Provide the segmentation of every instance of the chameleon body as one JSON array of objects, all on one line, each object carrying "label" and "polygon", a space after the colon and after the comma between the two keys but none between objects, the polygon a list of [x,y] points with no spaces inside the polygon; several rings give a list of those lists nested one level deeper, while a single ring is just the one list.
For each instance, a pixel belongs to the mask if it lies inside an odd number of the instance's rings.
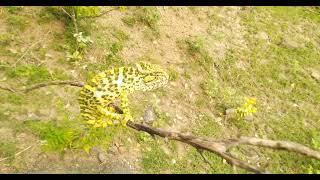
[{"label": "chameleon body", "polygon": [[[80,113],[87,122],[95,127],[106,127],[106,126],[118,123],[125,125],[128,120],[132,120],[128,105],[128,95],[136,91],[149,91],[166,85],[169,79],[168,75],[160,66],[144,62],[135,63],[135,66],[123,67],[115,68],[101,72],[98,74],[85,85],[81,91],[78,99],[80,107]],[[119,98],[123,114],[115,113],[115,110],[108,105]]]}]

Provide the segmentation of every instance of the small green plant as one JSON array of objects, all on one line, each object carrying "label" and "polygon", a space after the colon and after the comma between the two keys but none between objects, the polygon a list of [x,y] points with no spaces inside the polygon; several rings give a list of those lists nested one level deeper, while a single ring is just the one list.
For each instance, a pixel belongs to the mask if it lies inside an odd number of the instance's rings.
[{"label": "small green plant", "polygon": [[213,62],[213,58],[209,55],[208,51],[205,49],[204,45],[204,41],[202,38],[198,37],[193,37],[195,38],[189,38],[183,41],[179,41],[178,43],[187,45],[186,46],[186,49],[190,59],[192,60],[192,62],[196,63],[197,66],[193,65],[192,66],[191,68],[199,68],[203,69],[207,72],[210,73],[210,67],[212,67]]},{"label": "small green plant", "polygon": [[70,126],[68,127],[69,124],[58,125],[52,121],[48,122],[43,122],[28,120],[25,125],[28,129],[34,133],[39,136],[42,141],[42,144],[43,150],[48,151],[56,151],[62,153],[65,149],[73,147],[72,146],[72,144],[75,139],[79,136],[80,132],[78,129],[74,129]]},{"label": "small green plant", "polygon": [[87,36],[83,35],[83,32],[81,32],[73,34],[74,39],[75,37],[76,43],[76,49],[73,53],[67,52],[67,60],[72,62],[79,61],[83,59],[83,54],[85,50],[86,46],[87,48],[89,44],[93,43],[89,36]]},{"label": "small green plant", "polygon": [[84,37],[83,32],[78,32],[80,33],[75,33],[73,36],[75,37],[77,42],[78,42],[78,45],[80,49],[83,49],[89,45],[87,44],[93,43],[93,42],[90,38],[89,36],[85,36]]},{"label": "small green plant", "polygon": [[79,61],[83,59],[83,57],[80,52],[76,50],[77,51],[74,51],[71,55],[68,51],[66,57],[68,61],[74,62],[75,61]]},{"label": "small green plant", "polygon": [[111,126],[104,128],[98,128],[90,127],[82,132],[83,135],[76,141],[74,143],[74,147],[77,148],[83,149],[85,152],[89,154],[91,148],[98,145],[103,147],[107,149],[109,147],[110,143],[112,140],[117,134],[121,129],[121,127]]},{"label": "small green plant", "polygon": [[169,80],[172,81],[176,81],[177,80],[179,76],[178,72],[173,69],[174,68],[169,68]]},{"label": "small green plant", "polygon": [[203,41],[201,41],[201,39],[194,40],[190,39],[186,39],[188,40],[185,40],[185,42],[187,45],[187,49],[189,54],[193,56],[197,54],[202,52],[203,48]]},{"label": "small green plant", "polygon": [[145,132],[140,132],[137,134],[137,138],[139,142],[150,142],[152,140],[150,136],[151,135]]}]

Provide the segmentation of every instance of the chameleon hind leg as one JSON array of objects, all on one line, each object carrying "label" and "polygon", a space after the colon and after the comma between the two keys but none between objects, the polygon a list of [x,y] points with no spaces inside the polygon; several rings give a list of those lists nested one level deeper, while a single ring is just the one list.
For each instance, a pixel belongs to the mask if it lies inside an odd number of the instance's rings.
[{"label": "chameleon hind leg", "polygon": [[128,94],[124,92],[120,94],[120,99],[121,107],[123,111],[123,117],[124,115],[123,119],[120,120],[122,121],[120,121],[123,126],[127,125],[126,124],[129,120],[132,121],[133,119],[130,112],[128,102]]}]

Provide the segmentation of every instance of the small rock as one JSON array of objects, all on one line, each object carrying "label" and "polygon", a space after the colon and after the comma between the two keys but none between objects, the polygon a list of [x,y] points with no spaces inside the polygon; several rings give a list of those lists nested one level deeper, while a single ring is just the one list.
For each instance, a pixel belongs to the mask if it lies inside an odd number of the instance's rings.
[{"label": "small rock", "polygon": [[117,148],[120,147],[120,144],[117,142],[114,143],[114,144]]},{"label": "small rock", "polygon": [[170,85],[174,87],[177,87],[177,83],[173,82],[170,82]]},{"label": "small rock", "polygon": [[180,115],[176,114],[176,118],[179,120],[182,120],[183,119]]},{"label": "small rock", "polygon": [[188,89],[189,85],[186,83],[185,82],[184,88],[187,89]]},{"label": "small rock", "polygon": [[244,119],[247,121],[253,121],[253,116],[251,115],[247,115],[249,116],[245,116]]},{"label": "small rock", "polygon": [[48,53],[47,53],[46,52],[45,57],[50,58],[54,57],[50,54]]},{"label": "small rock", "polygon": [[291,49],[296,49],[301,47],[302,46],[298,43],[292,40],[287,38],[287,39],[284,40],[283,45],[288,48]]},{"label": "small rock", "polygon": [[171,164],[173,164],[177,163],[176,162],[175,158],[174,160],[173,158],[171,162],[173,163]]},{"label": "small rock", "polygon": [[320,73],[314,70],[313,70],[311,74],[312,77],[317,80],[320,80]]},{"label": "small rock", "polygon": [[226,113],[227,118],[232,117],[234,114],[235,116],[236,110],[237,109],[232,108],[228,108],[230,109],[227,109],[225,113]]},{"label": "small rock", "polygon": [[121,146],[121,147],[118,148],[118,152],[121,154],[123,154],[125,152],[125,148]]},{"label": "small rock", "polygon": [[109,148],[108,153],[113,154],[111,155],[115,155],[117,152],[117,151],[116,147],[113,146]]},{"label": "small rock", "polygon": [[16,49],[12,48],[10,48],[9,51],[14,54],[17,54],[18,52]]},{"label": "small rock", "polygon": [[148,122],[148,124],[152,122],[156,119],[156,115],[155,115],[153,107],[150,105],[149,105],[146,110],[144,114],[143,119],[147,124]]},{"label": "small rock", "polygon": [[256,35],[256,36],[258,39],[267,40],[269,39],[269,37],[267,33],[265,32],[261,32]]},{"label": "small rock", "polygon": [[104,153],[100,152],[98,154],[98,160],[102,163],[106,162],[106,157]]},{"label": "small rock", "polygon": [[272,128],[268,127],[266,128],[266,132],[270,134],[274,132],[273,131]]}]

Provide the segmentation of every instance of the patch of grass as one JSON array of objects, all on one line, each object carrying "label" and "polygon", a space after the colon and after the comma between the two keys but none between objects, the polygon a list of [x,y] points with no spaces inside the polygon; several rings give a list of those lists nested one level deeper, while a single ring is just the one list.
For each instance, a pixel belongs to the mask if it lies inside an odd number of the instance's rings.
[{"label": "patch of grass", "polygon": [[46,151],[51,151],[62,152],[66,149],[72,147],[72,142],[73,144],[74,139],[78,137],[80,133],[80,131],[67,126],[68,125],[59,125],[51,121],[50,122],[28,121],[27,120],[25,124],[29,130],[40,137],[44,141],[43,148]]},{"label": "patch of grass", "polygon": [[138,23],[144,24],[152,29],[156,29],[158,23],[160,19],[160,14],[156,7],[138,7],[134,13],[133,16],[126,16],[122,18],[122,21],[126,24],[131,27]]},{"label": "patch of grass", "polygon": [[217,137],[219,136],[221,132],[220,130],[220,126],[215,122],[213,118],[206,114],[199,114],[199,115],[196,122],[197,122],[197,127],[193,129],[194,132],[193,133],[198,135],[200,136]]},{"label": "patch of grass", "polygon": [[[203,159],[199,153],[195,148],[189,148],[185,149],[186,153],[184,158],[179,158],[178,152],[176,150],[176,145],[173,141],[169,141],[166,145],[163,140],[157,140],[144,145],[145,147],[142,156],[141,161],[142,171],[145,173],[164,173],[183,174],[188,173],[186,174],[221,173],[234,173],[232,168],[230,165],[223,163],[221,158],[211,153],[206,152],[204,153],[211,163],[214,164],[213,169],[206,164]],[[165,145],[172,150],[173,154],[168,154],[161,148]],[[246,171],[241,171],[238,173],[246,173]]]},{"label": "patch of grass", "polygon": [[137,23],[137,22],[136,18],[133,16],[125,16],[121,19],[127,26],[132,27]]},{"label": "patch of grass", "polygon": [[164,127],[166,125],[171,125],[172,121],[171,122],[171,117],[166,113],[160,110],[159,108],[155,107],[154,110],[155,114],[157,118],[155,121],[153,121],[152,125],[155,127]]},{"label": "patch of grass", "polygon": [[12,93],[13,94],[9,94],[7,98],[10,103],[17,105],[22,105],[25,101],[25,100],[24,96]]},{"label": "patch of grass", "polygon": [[161,172],[169,167],[170,158],[160,147],[159,149],[159,144],[153,143],[150,145],[149,145],[151,149],[150,151],[144,153],[141,160],[141,163],[144,173],[157,173]]},{"label": "patch of grass", "polygon": [[128,34],[120,29],[116,28],[113,28],[112,31],[112,35],[116,38],[121,42],[124,42],[129,40],[130,38],[129,34]]},{"label": "patch of grass", "polygon": [[190,68],[197,71],[202,70],[200,71],[205,70],[207,74],[211,72],[211,68],[213,64],[213,60],[211,56],[209,54],[204,45],[204,41],[203,38],[199,37],[194,37],[178,41],[178,45],[183,47],[186,48],[187,53],[191,62],[189,65]]},{"label": "patch of grass", "polygon": [[12,14],[17,14],[17,13],[22,11],[23,10],[23,6],[7,6],[6,8],[7,12],[11,13]]},{"label": "patch of grass", "polygon": [[15,156],[14,156],[17,150],[16,143],[12,142],[0,141],[0,157],[5,158],[9,157],[6,161],[10,163],[14,160]]},{"label": "patch of grass", "polygon": [[69,80],[70,78],[70,76],[65,73],[65,70],[61,69],[54,69],[52,73],[52,76],[54,80]]},{"label": "patch of grass", "polygon": [[21,65],[23,66],[19,66],[16,68],[8,69],[6,72],[7,76],[11,78],[27,78],[27,82],[28,84],[46,81],[51,79],[50,73],[49,72],[46,68],[33,65]]},{"label": "patch of grass", "polygon": [[0,121],[3,121],[8,119],[9,117],[8,113],[7,115],[4,109],[0,109]]},{"label": "patch of grass", "polygon": [[157,24],[160,19],[160,14],[156,7],[141,7],[137,12],[136,16],[138,21],[148,26],[153,29],[155,28]]},{"label": "patch of grass", "polygon": [[60,70],[56,69],[52,72],[54,73],[50,73],[47,68],[41,66],[29,65],[20,65],[22,66],[17,66],[17,68],[9,68],[5,70],[5,74],[6,73],[8,77],[13,78],[25,78],[27,83],[27,84],[31,84],[36,83],[43,82],[51,80],[64,80],[68,79],[67,75]]},{"label": "patch of grass", "polygon": [[193,40],[195,39],[186,39],[185,42],[187,46],[187,51],[189,54],[189,55],[193,56],[197,54],[200,54],[203,50],[204,46],[203,42],[204,43],[202,39],[198,38],[197,39]]},{"label": "patch of grass", "polygon": [[38,21],[38,23],[47,23],[53,20],[56,20],[57,18],[57,17],[49,7],[44,7],[46,8],[42,8],[40,11],[38,17],[40,18],[36,21]]},{"label": "patch of grass", "polygon": [[123,47],[122,43],[116,42],[118,43],[112,43],[110,47],[110,50],[113,55],[117,54],[119,52],[123,49]]},{"label": "patch of grass", "polygon": [[3,46],[4,46],[4,47],[9,45],[9,43],[13,41],[13,36],[11,34],[7,33],[8,34],[0,34],[0,47]]},{"label": "patch of grass", "polygon": [[11,15],[9,16],[8,16],[6,20],[9,26],[10,30],[17,31],[22,31],[22,32],[26,29],[29,24],[29,20],[26,17],[17,15]]},{"label": "patch of grass", "polygon": [[152,140],[151,136],[149,136],[151,135],[145,132],[139,132],[135,134],[138,134],[136,135],[137,137],[138,142],[151,142]]}]

